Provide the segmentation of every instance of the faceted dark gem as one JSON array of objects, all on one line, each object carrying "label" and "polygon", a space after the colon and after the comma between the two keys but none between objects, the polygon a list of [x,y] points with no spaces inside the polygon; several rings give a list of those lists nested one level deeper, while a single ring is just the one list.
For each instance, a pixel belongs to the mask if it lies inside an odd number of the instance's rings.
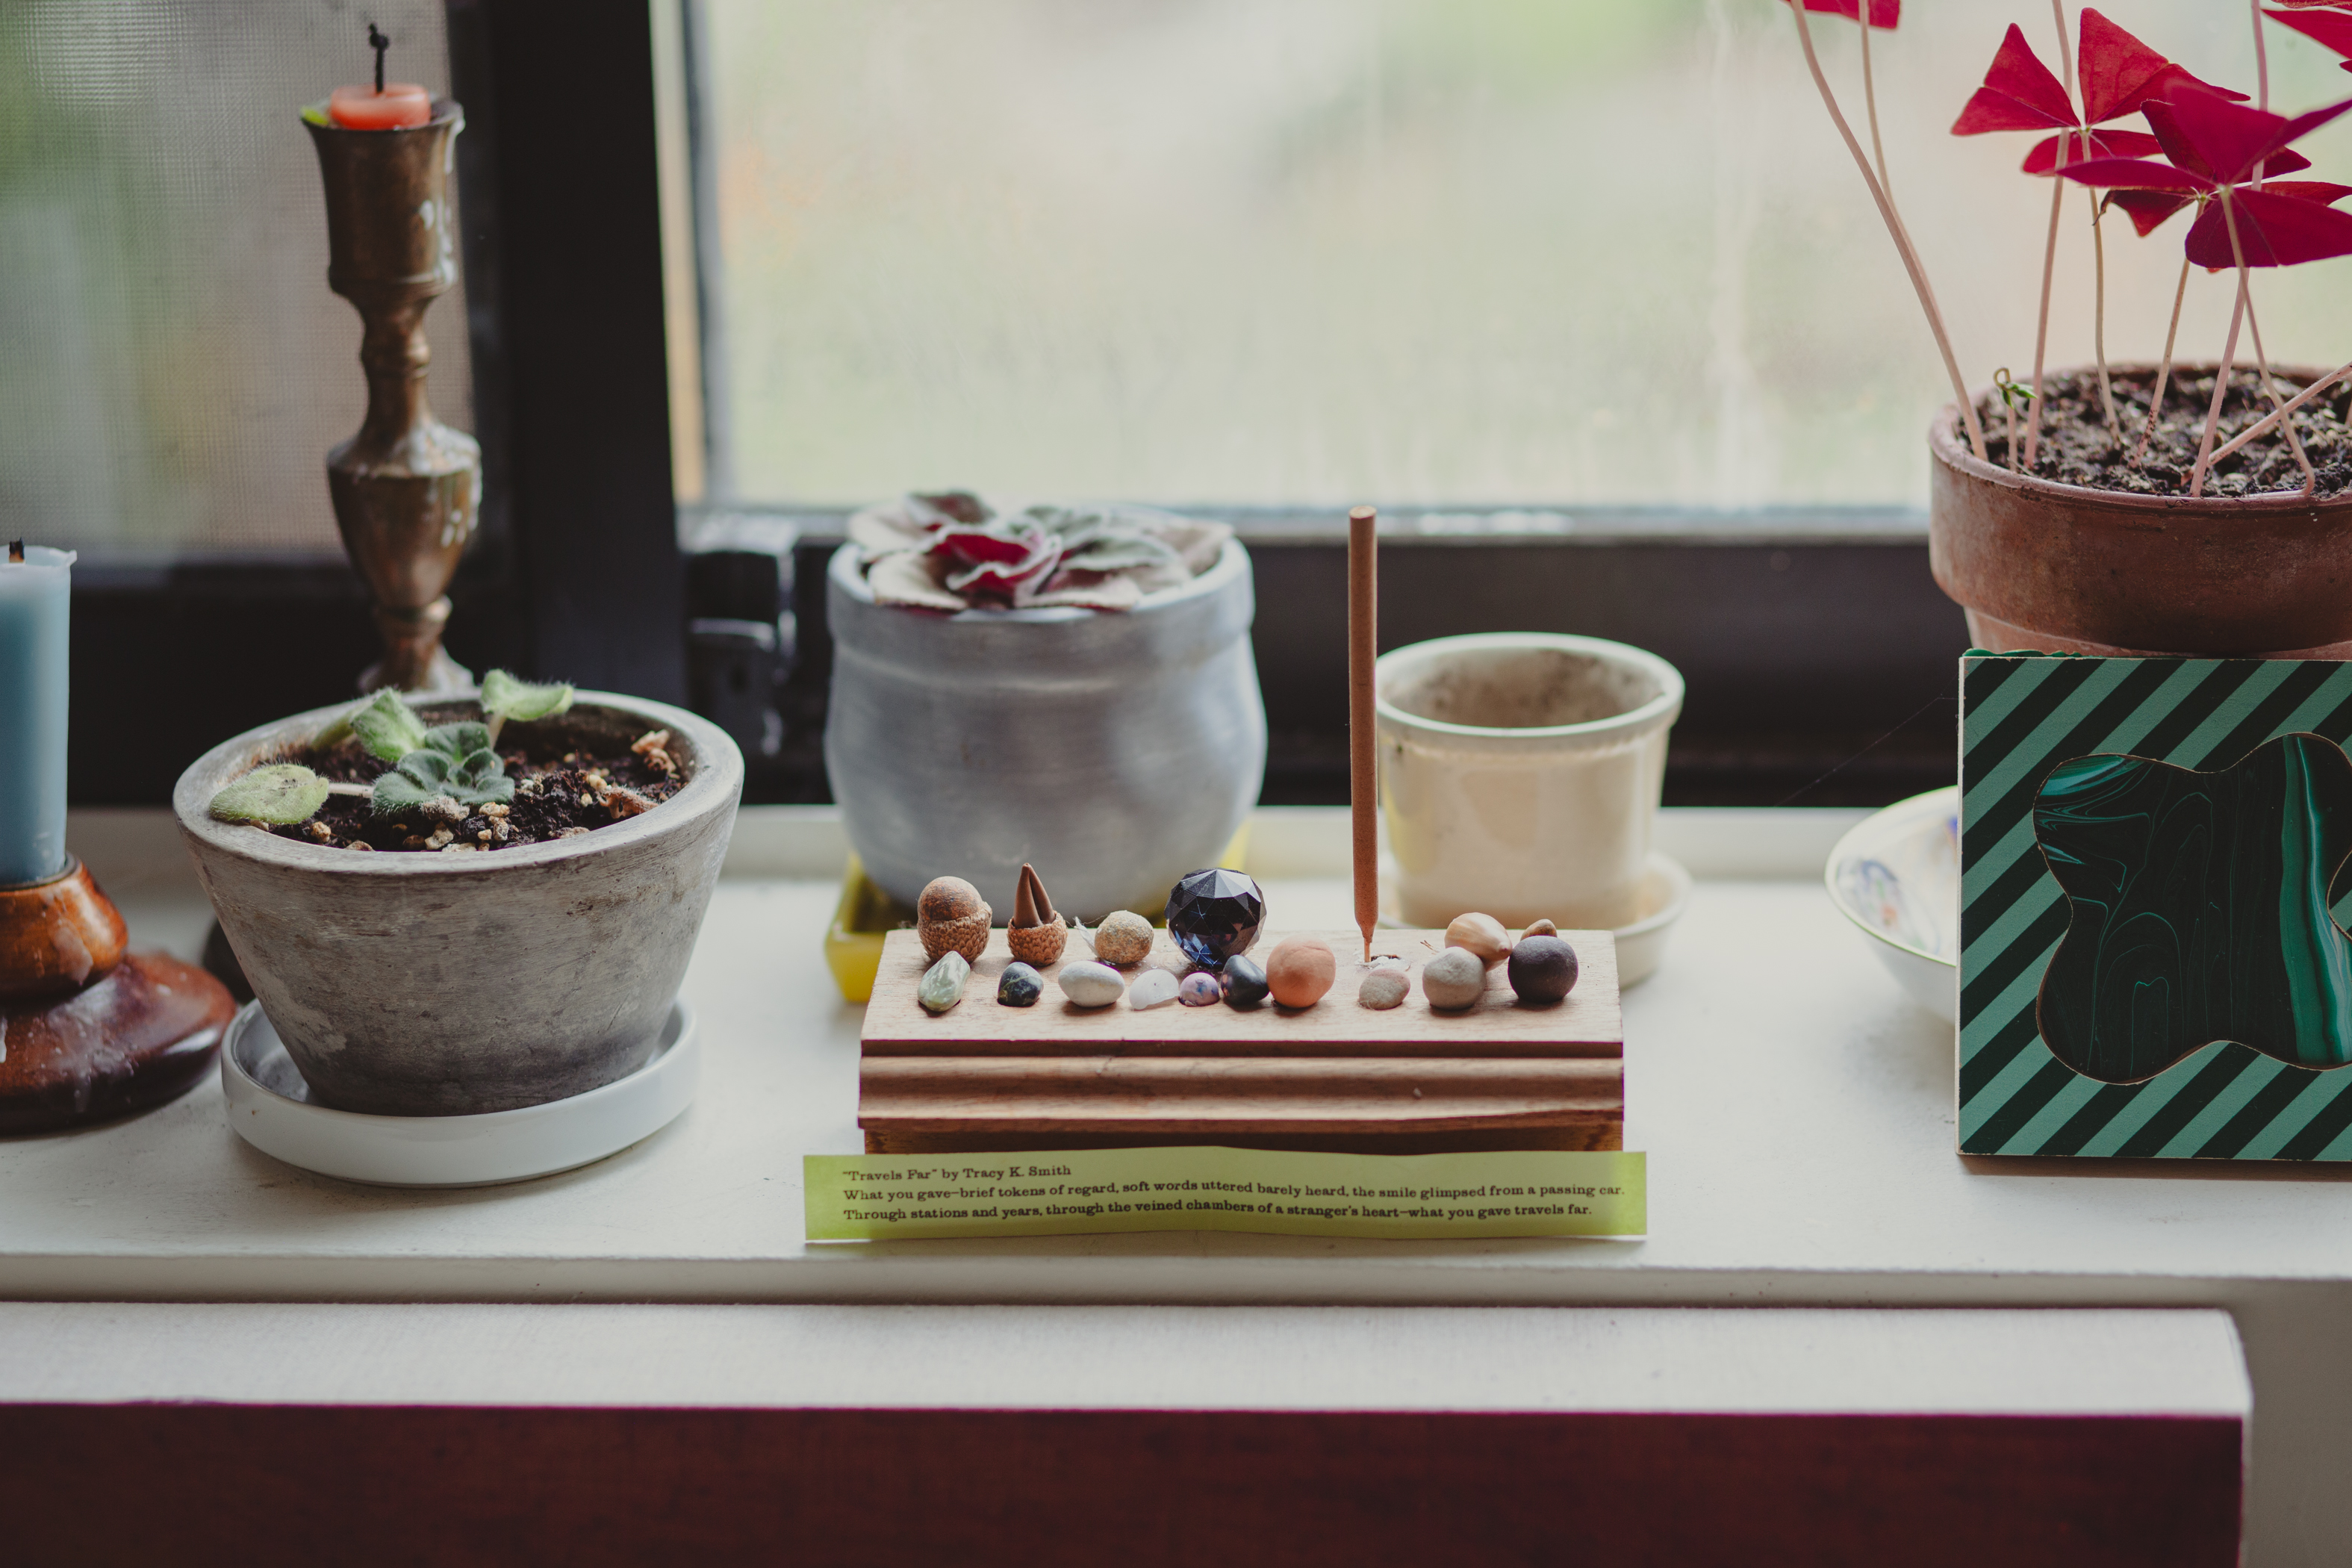
[{"label": "faceted dark gem", "polygon": [[996,1000],[1002,1005],[1023,1007],[1035,1005],[1042,994],[1043,982],[1040,972],[1025,963],[1014,962],[1008,964],[1001,976]]},{"label": "faceted dark gem", "polygon": [[1167,906],[1167,924],[1171,939],[1194,964],[1208,970],[1221,970],[1229,959],[1246,951],[1255,940],[1265,919],[1264,897],[1255,880],[1236,870],[1210,868],[1186,875],[1171,890]]},{"label": "faceted dark gem", "polygon": [[1246,956],[1237,955],[1225,963],[1222,978],[1224,1000],[1236,1008],[1251,1007],[1263,1001],[1269,992],[1269,984],[1263,968]]}]

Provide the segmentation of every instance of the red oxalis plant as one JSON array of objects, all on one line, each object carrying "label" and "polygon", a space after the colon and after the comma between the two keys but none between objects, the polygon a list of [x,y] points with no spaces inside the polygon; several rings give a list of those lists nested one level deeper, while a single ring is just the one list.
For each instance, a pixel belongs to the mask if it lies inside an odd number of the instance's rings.
[{"label": "red oxalis plant", "polygon": [[[2252,303],[2252,272],[2352,253],[2352,216],[2334,207],[2352,186],[2278,178],[2310,166],[2290,144],[2351,109],[2352,99],[2293,117],[2271,113],[2264,16],[2336,51],[2352,71],[2352,0],[2251,0],[2261,102],[2200,79],[2093,8],[2080,13],[2079,50],[2071,48],[2063,0],[2052,0],[2061,66],[2055,73],[2036,55],[2020,26],[2010,25],[1986,76],[1951,129],[1957,136],[2012,130],[2042,133],[2021,165],[2027,174],[2052,180],[2032,388],[1995,376],[2010,417],[2009,464],[2022,472],[2039,469],[2053,284],[2066,185],[2086,186],[2095,250],[2095,340],[2100,406],[2116,457],[2126,444],[2105,346],[2105,249],[2100,220],[2109,206],[2123,210],[2144,237],[2184,208],[2194,208],[2164,353],[2130,468],[2144,465],[2164,401],[2190,269],[2231,273],[2237,285],[2231,322],[2187,493],[2201,496],[2211,466],[2276,428],[2301,474],[2303,494],[2314,494],[2318,479],[2292,416],[2352,372],[2350,363],[2287,398],[2276,384]],[[1946,365],[1976,456],[1990,456],[1927,275],[1895,205],[1877,121],[1868,35],[1900,24],[1899,0],[1873,0],[1864,26],[1861,0],[1783,0],[1793,12],[1810,71],[1872,195],[1912,280]],[[1840,110],[1816,50],[1807,12],[1841,16],[1859,25],[1874,168]],[[2242,328],[2252,338],[2260,393],[2273,411],[2216,447]],[[2019,398],[2031,409],[2021,448],[2015,429]],[[2115,125],[2137,114],[2147,131]]]}]

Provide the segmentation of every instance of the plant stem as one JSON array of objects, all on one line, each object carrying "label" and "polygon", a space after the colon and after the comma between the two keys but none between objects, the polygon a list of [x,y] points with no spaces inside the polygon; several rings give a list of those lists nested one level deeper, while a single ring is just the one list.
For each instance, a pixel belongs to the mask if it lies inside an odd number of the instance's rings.
[{"label": "plant stem", "polygon": [[2065,89],[2071,99],[2075,96],[2074,68],[2063,0],[2053,0],[2053,7],[2062,63],[2062,75]]},{"label": "plant stem", "polygon": [[2097,363],[2103,405],[2112,440],[2118,450],[2124,446],[2125,438],[2116,410],[2104,343],[2105,292],[2104,247],[2100,202],[2097,191],[2085,187],[2093,210],[2093,228],[2095,246],[2095,353]]},{"label": "plant stem", "polygon": [[1943,359],[1974,452],[1979,460],[1990,460],[1981,426],[1959,370],[1939,308],[1917,254],[1844,116],[1839,109],[1814,49],[1802,0],[1790,0],[1811,75],[1833,121],[1863,176],[1905,264]]},{"label": "plant stem", "polygon": [[[2224,190],[2224,216],[2239,276],[2242,300],[2253,344],[2260,380],[2274,405],[2284,406],[2269,369],[2257,319],[2251,298],[2250,271],[2244,260],[2239,232],[2234,221],[2234,211]],[[2305,476],[2304,495],[2308,496],[2315,492],[2315,473],[2290,421],[2284,426],[2284,438]]]},{"label": "plant stem", "polygon": [[369,799],[373,795],[373,785],[349,783],[329,782],[326,786],[331,795]]},{"label": "plant stem", "polygon": [[2258,109],[2268,113],[2270,107],[2270,86],[2265,39],[2263,24],[2262,0],[2249,0],[2258,69]]},{"label": "plant stem", "polygon": [[[2234,363],[2234,357],[2247,299],[2242,275],[2213,394],[2191,479],[2189,499],[2200,499],[2211,458],[2219,421]],[[2226,186],[2221,193],[2227,216],[2230,197]]]},{"label": "plant stem", "polygon": [[2067,142],[2063,133],[2058,140],[2055,163],[2052,176],[2053,190],[2041,292],[2033,381],[2033,399],[2029,416],[2024,464],[2029,470],[2036,466],[2044,388],[2044,370],[2055,258],[2062,216],[2064,184],[2062,175],[2067,162]]},{"label": "plant stem", "polygon": [[494,750],[506,720],[505,713],[493,713],[487,716],[486,721],[490,747]]},{"label": "plant stem", "polygon": [[2163,356],[2150,405],[2148,419],[2137,450],[2132,460],[2135,468],[2144,464],[2148,447],[2158,426],[2161,403],[2167,387],[2187,285],[2193,264],[2184,258],[2178,285]]},{"label": "plant stem", "polygon": [[1884,148],[1875,100],[1871,49],[1870,0],[1858,0],[1857,14],[1861,33],[1861,62],[1867,117],[1871,132],[1872,146],[1880,183],[1891,207],[1895,199]]},{"label": "plant stem", "polygon": [[[2246,306],[2248,326],[2254,348],[2257,366],[2264,389],[2273,405],[2284,409],[2284,404],[2269,369],[2260,331],[2258,316],[2252,302],[2249,279],[2241,284],[2247,289]],[[2315,473],[2301,443],[2299,434],[2289,421],[2284,425],[2283,435],[2305,478],[2304,495],[2308,496],[2315,492],[2316,479]]]},{"label": "plant stem", "polygon": [[2266,434],[2287,417],[2338,383],[2352,375],[2352,363],[2319,378],[2275,411],[2237,436],[2214,452],[2213,460],[2217,462],[2232,455],[2250,442]]}]

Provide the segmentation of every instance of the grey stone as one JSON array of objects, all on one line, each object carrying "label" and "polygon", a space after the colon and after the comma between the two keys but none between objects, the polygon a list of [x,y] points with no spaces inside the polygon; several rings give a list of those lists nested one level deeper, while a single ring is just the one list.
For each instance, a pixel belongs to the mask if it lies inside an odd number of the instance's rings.
[{"label": "grey stone", "polygon": [[1450,947],[1423,966],[1423,989],[1433,1009],[1460,1010],[1475,1005],[1486,992],[1487,969],[1475,954],[1463,948]]},{"label": "grey stone", "polygon": [[1124,981],[1116,970],[1106,964],[1089,961],[1065,963],[1058,974],[1058,983],[1065,994],[1073,1004],[1084,1007],[1106,1006],[1118,1000],[1126,989]]},{"label": "grey stone", "polygon": [[1376,966],[1366,973],[1360,985],[1358,998],[1360,1005],[1368,1008],[1385,1010],[1400,1005],[1409,994],[1411,987],[1410,976],[1400,968]]}]

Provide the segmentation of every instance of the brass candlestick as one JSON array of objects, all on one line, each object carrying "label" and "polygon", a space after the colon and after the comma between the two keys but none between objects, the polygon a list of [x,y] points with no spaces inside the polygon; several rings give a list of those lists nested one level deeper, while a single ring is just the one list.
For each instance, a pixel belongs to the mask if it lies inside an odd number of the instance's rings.
[{"label": "brass candlestick", "polygon": [[426,308],[457,281],[456,241],[448,199],[453,139],[464,123],[459,106],[441,99],[427,123],[400,130],[350,129],[305,117],[320,159],[325,190],[331,257],[329,287],[352,302],[365,323],[360,358],[370,387],[367,415],[359,433],[330,452],[327,468],[333,509],[350,557],[371,591],[385,657],[359,678],[362,691],[383,687],[442,693],[469,690],[473,679],[440,646],[451,605],[445,593],[476,524],[482,482],[478,443],[434,418],[425,394],[430,353],[421,327]]}]

